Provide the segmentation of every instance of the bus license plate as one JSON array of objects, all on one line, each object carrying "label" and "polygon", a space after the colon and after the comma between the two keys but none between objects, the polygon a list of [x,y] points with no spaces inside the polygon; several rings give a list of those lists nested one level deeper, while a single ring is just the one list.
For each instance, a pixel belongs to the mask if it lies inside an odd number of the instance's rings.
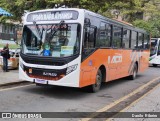
[{"label": "bus license plate", "polygon": [[35,79],[35,83],[46,84],[47,84],[47,80]]}]

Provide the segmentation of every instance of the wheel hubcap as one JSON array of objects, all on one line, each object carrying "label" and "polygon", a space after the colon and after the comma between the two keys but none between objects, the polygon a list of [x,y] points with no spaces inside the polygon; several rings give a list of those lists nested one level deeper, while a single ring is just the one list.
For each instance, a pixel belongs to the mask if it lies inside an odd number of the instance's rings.
[{"label": "wheel hubcap", "polygon": [[137,74],[136,66],[133,73],[134,79],[136,76],[136,72]]},{"label": "wheel hubcap", "polygon": [[100,86],[101,82],[101,76],[98,74],[96,78],[96,82],[95,86],[98,87]]}]

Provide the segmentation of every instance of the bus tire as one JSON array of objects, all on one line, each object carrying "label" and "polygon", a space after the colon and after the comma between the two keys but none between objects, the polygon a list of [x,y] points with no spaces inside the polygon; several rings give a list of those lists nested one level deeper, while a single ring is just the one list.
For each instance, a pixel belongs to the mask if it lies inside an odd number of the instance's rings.
[{"label": "bus tire", "polygon": [[95,84],[92,84],[90,87],[90,91],[93,92],[98,92],[100,90],[102,82],[103,76],[101,70],[100,69],[97,71],[96,80]]},{"label": "bus tire", "polygon": [[157,64],[153,64],[152,63],[153,67],[157,67]]},{"label": "bus tire", "polygon": [[138,68],[136,63],[135,62],[132,74],[130,77],[131,80],[134,80],[137,76]]}]

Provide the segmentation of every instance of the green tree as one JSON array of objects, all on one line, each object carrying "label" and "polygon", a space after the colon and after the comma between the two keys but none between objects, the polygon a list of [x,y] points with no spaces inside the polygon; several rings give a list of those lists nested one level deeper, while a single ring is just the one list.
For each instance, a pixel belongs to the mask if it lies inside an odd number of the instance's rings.
[{"label": "green tree", "polygon": [[145,29],[146,31],[151,32],[152,30],[152,24],[150,22],[142,20],[135,20],[133,23],[133,25],[138,27],[141,28]]},{"label": "green tree", "polygon": [[78,0],[80,1],[74,0],[1,0],[0,2],[0,6],[4,6],[2,7],[7,10],[13,14],[12,20],[21,21],[21,17],[23,14],[25,9],[31,11],[43,9],[48,8],[54,8],[56,4],[57,6],[58,7],[62,6],[64,5],[70,7],[76,7],[81,8],[88,9],[95,12],[101,12],[101,13],[105,11],[109,8],[109,4],[104,0],[98,1],[100,0]]},{"label": "green tree", "polygon": [[[39,9],[43,9],[46,8],[46,0],[1,0],[0,2],[0,6],[4,6],[2,7],[8,11],[13,14],[13,16],[9,18],[10,19],[14,20],[15,21],[20,21],[21,23],[21,18],[24,13],[24,10],[28,10],[31,11]],[[3,19],[8,19],[8,18],[9,17],[5,17],[5,18],[3,16]]]},{"label": "green tree", "polygon": [[137,20],[133,22],[133,25],[146,30],[147,31],[151,33],[152,37],[160,37],[160,16],[156,18],[156,16],[154,19],[150,19],[147,21],[141,20]]},{"label": "green tree", "polygon": [[[124,20],[130,23],[133,23],[135,26],[143,28],[146,30],[151,32],[154,36],[158,36],[160,30],[159,29],[159,25],[160,15],[159,10],[160,12],[160,0],[1,0],[0,2],[0,6],[1,6],[8,11],[14,15],[11,17],[1,17],[1,21],[4,21],[9,18],[15,21],[20,21],[21,23],[21,18],[24,13],[24,10],[28,10],[31,11],[49,8],[54,8],[57,4],[57,8],[64,5],[70,7],[82,8],[90,10],[112,18],[115,16],[113,13],[114,10],[118,10],[123,19]],[[139,20],[140,18],[139,16],[144,17],[142,16],[146,16],[147,19],[143,20]]]},{"label": "green tree", "polygon": [[160,37],[160,15],[159,10],[160,12],[160,0],[149,0],[147,2],[146,0],[143,4],[143,7],[142,8],[145,18],[145,20],[137,20],[133,21],[133,25],[137,26],[138,27],[142,28],[150,32],[153,38],[154,37]]}]

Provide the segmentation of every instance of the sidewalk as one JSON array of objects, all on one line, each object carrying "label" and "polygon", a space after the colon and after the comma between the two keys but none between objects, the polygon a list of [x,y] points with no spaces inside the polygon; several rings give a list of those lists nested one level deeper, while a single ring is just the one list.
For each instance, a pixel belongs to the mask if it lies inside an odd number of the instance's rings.
[{"label": "sidewalk", "polygon": [[127,111],[130,112],[137,112],[135,111],[144,112],[160,112],[160,83],[159,86],[155,88],[145,96],[140,99],[139,101],[129,108],[128,109]]},{"label": "sidewalk", "polygon": [[[115,118],[110,120],[113,121],[159,121],[160,119],[160,118],[153,118],[153,116],[156,117],[156,116],[160,116],[160,83],[157,87],[152,90],[147,94],[141,98],[139,99],[134,103],[130,105],[127,109],[123,110],[123,112],[133,112],[132,117],[130,118]],[[154,115],[151,114],[147,115],[142,113],[145,112],[153,113]],[[134,112],[138,112],[139,115],[134,114]],[[159,112],[159,114],[155,113],[153,112]],[[145,117],[146,115],[147,117],[147,118]]]},{"label": "sidewalk", "polygon": [[22,81],[24,80],[19,80],[18,74],[18,70],[9,70],[9,72],[3,72],[3,71],[0,67],[0,85],[9,84]]}]

